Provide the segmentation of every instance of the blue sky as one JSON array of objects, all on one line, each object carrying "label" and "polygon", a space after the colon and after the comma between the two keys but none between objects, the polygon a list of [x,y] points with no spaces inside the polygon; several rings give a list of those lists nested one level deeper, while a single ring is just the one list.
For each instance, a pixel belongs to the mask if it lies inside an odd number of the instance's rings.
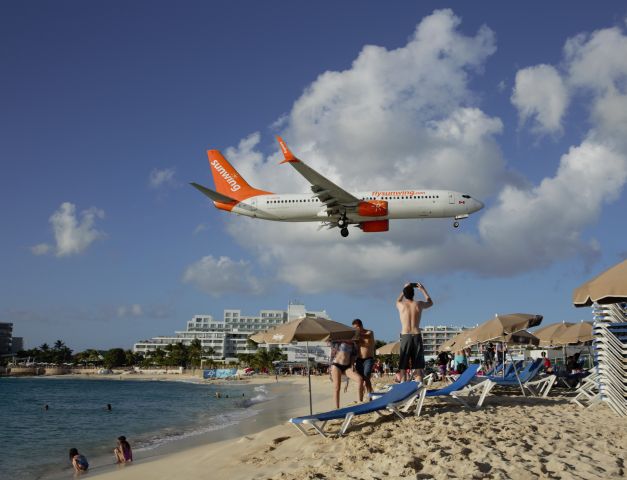
[{"label": "blue sky", "polygon": [[[437,305],[425,314],[424,323],[473,325],[497,313],[520,311],[544,314],[547,322],[589,319],[590,311],[574,309],[569,301],[574,287],[627,256],[624,225],[627,139],[627,9],[622,2],[535,2],[503,6],[500,2],[395,2],[393,9],[386,2],[63,2],[3,2],[0,8],[0,159],[1,251],[0,321],[10,321],[29,347],[62,338],[74,349],[131,346],[134,341],[179,330],[194,313],[208,313],[221,318],[223,308],[240,308],[249,315],[263,308],[282,308],[296,298],[312,309],[324,309],[339,322],[359,317],[383,339],[394,339],[400,328],[393,301],[405,281],[421,281],[427,286]],[[463,190],[483,200],[487,208],[454,231],[448,220],[395,221],[387,234],[353,234],[344,241],[337,232],[316,232],[317,226],[266,223],[217,212],[188,182],[211,184],[205,149],[220,148],[253,186],[281,192],[307,192],[307,184],[279,161],[275,135],[281,133],[298,156],[349,189],[424,187]]]}]

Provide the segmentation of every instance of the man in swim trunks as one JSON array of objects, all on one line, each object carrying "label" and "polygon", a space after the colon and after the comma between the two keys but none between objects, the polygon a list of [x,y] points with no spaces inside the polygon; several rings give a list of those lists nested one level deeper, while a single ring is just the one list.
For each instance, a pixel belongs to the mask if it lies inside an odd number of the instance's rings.
[{"label": "man in swim trunks", "polygon": [[364,329],[361,319],[355,319],[352,323],[353,328],[357,330],[358,334],[357,347],[358,347],[357,358],[355,364],[355,369],[363,379],[359,386],[359,400],[363,401],[364,391],[370,393],[373,391],[370,379],[374,363],[375,343],[374,335],[373,331]]},{"label": "man in swim trunks", "polygon": [[[407,369],[411,369],[415,378],[421,382],[423,375],[423,370],[425,366],[424,353],[420,328],[421,315],[423,310],[433,306],[433,301],[422,284],[418,283],[408,283],[404,287],[396,302],[396,306],[398,310],[401,324],[400,347],[400,354],[399,371],[397,375],[398,381],[405,381]],[[414,301],[414,287],[421,291],[426,301]]]}]

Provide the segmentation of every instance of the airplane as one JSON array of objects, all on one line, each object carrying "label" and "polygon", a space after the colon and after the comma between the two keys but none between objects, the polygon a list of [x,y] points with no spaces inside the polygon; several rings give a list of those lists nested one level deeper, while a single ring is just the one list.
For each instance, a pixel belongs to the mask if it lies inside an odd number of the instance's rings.
[{"label": "airplane", "polygon": [[459,227],[459,221],[482,209],[485,204],[469,195],[447,190],[406,189],[371,191],[351,193],[343,189],[317,172],[295,156],[289,149],[281,137],[276,136],[285,159],[280,164],[288,163],[310,183],[312,194],[277,194],[251,187],[218,150],[208,150],[207,154],[215,185],[215,191],[193,182],[190,184],[212,200],[216,208],[237,214],[265,220],[288,222],[321,222],[320,227],[339,228],[342,238],[349,235],[348,225],[355,225],[366,233],[389,231],[389,219],[454,218],[454,228]]}]

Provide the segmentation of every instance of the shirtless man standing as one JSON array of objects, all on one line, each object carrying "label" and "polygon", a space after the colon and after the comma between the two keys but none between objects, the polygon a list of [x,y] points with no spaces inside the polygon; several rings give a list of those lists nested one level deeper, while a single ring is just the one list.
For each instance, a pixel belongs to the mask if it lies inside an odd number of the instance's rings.
[{"label": "shirtless man standing", "polygon": [[364,329],[361,319],[356,319],[352,322],[352,326],[358,331],[359,337],[357,342],[358,350],[358,355],[355,364],[356,371],[363,377],[363,381],[359,384],[359,399],[363,402],[364,391],[370,393],[373,391],[370,379],[374,362],[375,346],[374,331]]},{"label": "shirtless man standing", "polygon": [[[433,302],[423,285],[419,283],[408,283],[404,287],[396,302],[396,306],[399,312],[401,325],[400,346],[399,381],[406,381],[406,370],[411,367],[416,379],[421,382],[425,365],[423,345],[420,330],[420,324],[422,311],[432,306]],[[414,288],[420,290],[424,296],[426,301],[414,301]]]}]

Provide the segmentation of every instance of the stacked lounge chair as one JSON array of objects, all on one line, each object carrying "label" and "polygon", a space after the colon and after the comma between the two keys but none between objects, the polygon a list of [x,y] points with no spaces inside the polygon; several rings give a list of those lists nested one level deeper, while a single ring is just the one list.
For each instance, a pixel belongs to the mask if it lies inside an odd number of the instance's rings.
[{"label": "stacked lounge chair", "polygon": [[580,385],[577,389],[577,394],[570,400],[573,402],[583,407],[588,408],[601,401],[601,395],[598,390],[599,374],[595,372],[590,374],[582,380]]},{"label": "stacked lounge chair", "polygon": [[289,422],[301,431],[304,435],[308,436],[307,426],[312,428],[321,435],[326,437],[330,433],[324,431],[327,422],[333,420],[343,420],[339,430],[335,433],[339,436],[343,435],[349,427],[352,420],[355,416],[372,413],[379,413],[384,410],[391,412],[403,420],[404,417],[400,410],[407,410],[413,403],[417,401],[422,385],[420,382],[411,381],[393,385],[388,391],[372,401],[334,410],[327,412],[289,419]]},{"label": "stacked lounge chair", "polygon": [[[594,322],[593,330],[594,336],[595,357],[598,363],[596,381],[597,393],[601,400],[606,401],[615,412],[622,416],[627,416],[627,303],[619,304],[597,305],[593,308]],[[573,401],[582,400],[586,402],[585,393],[580,389]],[[593,404],[597,397],[593,394],[589,401]]]}]

